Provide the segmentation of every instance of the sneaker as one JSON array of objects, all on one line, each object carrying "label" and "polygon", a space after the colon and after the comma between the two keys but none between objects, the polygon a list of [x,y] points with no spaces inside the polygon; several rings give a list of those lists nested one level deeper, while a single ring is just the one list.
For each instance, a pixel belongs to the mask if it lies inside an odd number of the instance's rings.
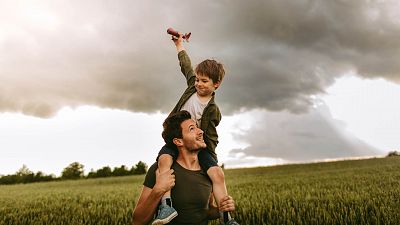
[{"label": "sneaker", "polygon": [[158,214],[156,218],[152,223],[152,225],[161,225],[166,224],[168,223],[178,215],[177,211],[173,208],[167,205],[163,205],[163,204],[159,206]]},{"label": "sneaker", "polygon": [[220,225],[239,225],[238,221],[237,223],[233,218],[226,223],[221,222]]}]

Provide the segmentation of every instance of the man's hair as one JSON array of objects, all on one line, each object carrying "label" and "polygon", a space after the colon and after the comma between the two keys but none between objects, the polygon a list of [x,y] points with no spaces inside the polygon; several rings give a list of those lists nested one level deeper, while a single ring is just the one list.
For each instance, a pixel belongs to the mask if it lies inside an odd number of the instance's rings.
[{"label": "man's hair", "polygon": [[206,59],[196,66],[195,70],[196,74],[203,75],[209,77],[214,83],[221,82],[224,77],[225,73],[224,66],[220,63],[214,60],[210,59]]},{"label": "man's hair", "polygon": [[172,140],[175,138],[182,138],[182,128],[181,126],[182,122],[187,121],[185,120],[191,119],[191,114],[187,111],[183,110],[172,114],[167,117],[163,123],[163,129],[162,136],[167,146],[172,147],[176,147]]}]

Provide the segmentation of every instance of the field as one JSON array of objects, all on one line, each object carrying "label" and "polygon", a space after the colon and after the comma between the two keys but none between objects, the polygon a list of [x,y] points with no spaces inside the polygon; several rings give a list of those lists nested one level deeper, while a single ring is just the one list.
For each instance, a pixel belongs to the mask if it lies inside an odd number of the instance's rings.
[{"label": "field", "polygon": [[[237,209],[233,216],[243,225],[285,224],[400,224],[400,156],[387,158],[308,164],[289,165],[269,167],[225,170],[229,193],[236,199]],[[105,224],[130,224],[132,211],[141,189],[144,176],[131,176],[127,177],[105,178],[82,180],[0,186],[0,224]],[[216,221],[209,224],[218,224]]]}]

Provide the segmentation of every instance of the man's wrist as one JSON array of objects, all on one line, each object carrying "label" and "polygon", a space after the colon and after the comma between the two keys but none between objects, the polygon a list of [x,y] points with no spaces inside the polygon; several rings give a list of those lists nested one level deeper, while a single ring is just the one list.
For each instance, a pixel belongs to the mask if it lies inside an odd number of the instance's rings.
[{"label": "man's wrist", "polygon": [[163,188],[159,187],[160,186],[155,185],[152,190],[153,193],[158,196],[158,195],[162,196],[168,191],[163,190]]}]

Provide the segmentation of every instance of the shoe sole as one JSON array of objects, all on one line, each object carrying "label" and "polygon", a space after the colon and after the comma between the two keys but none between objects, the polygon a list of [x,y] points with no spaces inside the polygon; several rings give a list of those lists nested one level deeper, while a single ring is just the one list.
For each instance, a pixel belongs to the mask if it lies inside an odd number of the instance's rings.
[{"label": "shoe sole", "polygon": [[163,225],[168,223],[178,215],[178,214],[176,211],[174,212],[170,215],[167,217],[163,219],[157,219],[152,222],[152,225]]}]

